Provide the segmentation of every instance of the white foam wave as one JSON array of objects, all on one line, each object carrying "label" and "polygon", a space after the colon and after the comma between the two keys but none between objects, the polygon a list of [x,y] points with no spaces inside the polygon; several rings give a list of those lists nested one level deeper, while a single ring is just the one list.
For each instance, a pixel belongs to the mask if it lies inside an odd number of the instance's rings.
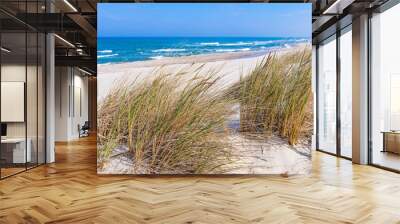
[{"label": "white foam wave", "polygon": [[159,52],[179,52],[186,51],[186,49],[169,48],[168,48],[164,49],[161,49],[153,50],[151,51],[156,53]]},{"label": "white foam wave", "polygon": [[101,50],[96,52],[100,53],[111,53],[114,51],[110,50]]},{"label": "white foam wave", "polygon": [[221,44],[218,42],[203,42],[205,43],[200,43],[200,45],[205,46],[218,46]]},{"label": "white foam wave", "polygon": [[149,58],[157,60],[164,58],[164,56],[154,56]]},{"label": "white foam wave", "polygon": [[200,45],[205,46],[252,46],[267,45],[267,44],[283,42],[288,41],[286,40],[270,40],[266,41],[259,41],[243,42],[243,41],[228,43],[212,42],[208,42],[200,43]]},{"label": "white foam wave", "polygon": [[217,49],[216,52],[232,52],[236,51],[236,49]]},{"label": "white foam wave", "polygon": [[252,49],[248,48],[243,48],[239,49],[217,49],[216,52],[230,52],[245,51],[249,51]]},{"label": "white foam wave", "polygon": [[253,42],[238,42],[234,43],[228,43],[222,44],[219,46],[240,46],[249,45],[253,45]]},{"label": "white foam wave", "polygon": [[200,45],[205,46],[236,46],[251,45],[254,43],[250,42],[244,42],[240,41],[242,42],[227,43],[211,42],[200,43]]},{"label": "white foam wave", "polygon": [[285,40],[288,42],[306,42],[310,41],[310,39],[304,38],[296,38],[298,39],[294,38],[289,39]]},{"label": "white foam wave", "polygon": [[118,54],[111,54],[107,55],[98,55],[97,58],[104,58],[118,56]]},{"label": "white foam wave", "polygon": [[255,41],[253,42],[255,46],[256,45],[263,45],[270,44],[278,41],[274,41],[270,40],[268,41]]}]

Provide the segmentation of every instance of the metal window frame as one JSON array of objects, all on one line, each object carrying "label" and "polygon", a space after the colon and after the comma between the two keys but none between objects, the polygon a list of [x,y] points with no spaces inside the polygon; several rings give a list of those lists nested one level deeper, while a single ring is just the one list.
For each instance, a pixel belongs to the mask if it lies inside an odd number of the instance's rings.
[{"label": "metal window frame", "polygon": [[[341,100],[340,92],[341,76],[341,66],[340,61],[341,63],[340,50],[340,40],[341,36],[345,33],[344,30],[349,29],[347,28],[353,24],[350,23],[341,28],[338,24],[335,24],[336,28],[336,32],[319,41],[316,47],[316,99],[316,151],[322,152],[331,155],[348,160],[352,161],[352,158],[342,155],[341,151],[341,119],[340,114],[341,110],[340,106]],[[330,152],[320,148],[319,139],[319,118],[320,114],[319,107],[320,102],[319,101],[319,55],[318,50],[322,42],[326,41],[330,38],[334,35],[336,37],[330,41],[336,41],[336,62],[335,60],[336,66],[336,84],[335,82],[336,88],[336,149],[335,153]],[[350,30],[346,32],[351,32],[351,30]]]}]

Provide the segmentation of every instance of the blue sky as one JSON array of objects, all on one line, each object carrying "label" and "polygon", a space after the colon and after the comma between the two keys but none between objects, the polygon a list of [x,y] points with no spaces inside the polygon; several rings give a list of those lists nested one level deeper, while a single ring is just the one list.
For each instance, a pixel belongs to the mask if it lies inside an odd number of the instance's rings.
[{"label": "blue sky", "polygon": [[169,37],[273,37],[311,37],[311,4],[296,3],[279,4],[247,3],[223,3],[219,4],[215,3],[201,4],[195,3],[179,4],[143,3],[139,4],[129,3],[102,3],[98,5],[98,37]]}]

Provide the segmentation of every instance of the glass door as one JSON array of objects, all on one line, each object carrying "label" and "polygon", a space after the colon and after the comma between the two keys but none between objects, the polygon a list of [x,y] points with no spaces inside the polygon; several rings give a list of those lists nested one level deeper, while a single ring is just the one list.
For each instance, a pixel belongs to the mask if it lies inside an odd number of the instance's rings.
[{"label": "glass door", "polygon": [[340,60],[340,114],[340,155],[344,157],[351,158],[352,156],[352,29],[351,25],[340,31]]},{"label": "glass door", "polygon": [[318,50],[318,57],[317,61],[318,65],[318,103],[317,107],[318,111],[318,132],[317,130],[318,138],[318,149],[330,153],[336,154],[336,135],[337,130],[336,115],[336,79],[337,75],[336,70],[336,34],[319,45]]}]

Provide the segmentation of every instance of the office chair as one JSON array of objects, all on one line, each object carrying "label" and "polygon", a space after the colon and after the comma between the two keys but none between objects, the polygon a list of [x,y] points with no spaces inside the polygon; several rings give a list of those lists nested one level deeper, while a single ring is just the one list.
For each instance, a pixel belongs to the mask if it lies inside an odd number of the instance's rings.
[{"label": "office chair", "polygon": [[85,121],[84,125],[81,128],[79,124],[78,126],[79,132],[79,138],[82,137],[87,137],[89,134],[90,124],[89,126],[89,121]]}]

